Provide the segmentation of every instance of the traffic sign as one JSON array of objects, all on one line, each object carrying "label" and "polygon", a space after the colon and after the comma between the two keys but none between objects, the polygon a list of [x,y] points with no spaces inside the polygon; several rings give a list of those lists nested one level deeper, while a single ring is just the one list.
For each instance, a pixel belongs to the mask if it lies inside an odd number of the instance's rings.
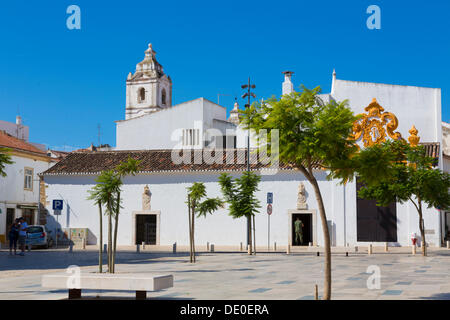
[{"label": "traffic sign", "polygon": [[53,210],[59,210],[59,211],[63,209],[63,200],[53,200]]},{"label": "traffic sign", "polygon": [[273,194],[272,192],[268,192],[267,195],[267,202],[268,204],[272,204],[273,202]]},{"label": "traffic sign", "polygon": [[267,206],[267,214],[270,215],[272,214],[272,206],[273,205],[269,204]]}]

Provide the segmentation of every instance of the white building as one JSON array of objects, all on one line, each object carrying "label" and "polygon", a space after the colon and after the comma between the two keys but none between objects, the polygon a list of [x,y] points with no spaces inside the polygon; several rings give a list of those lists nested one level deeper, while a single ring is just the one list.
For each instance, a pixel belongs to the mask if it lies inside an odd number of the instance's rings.
[{"label": "white building", "polygon": [[[6,177],[0,177],[0,242],[4,243],[7,239],[7,232],[14,219],[20,217],[24,217],[29,224],[45,224],[46,221],[39,215],[40,207],[40,193],[44,194],[43,186],[43,182],[41,183],[38,175],[51,167],[52,160],[45,152],[24,140],[15,137],[4,131],[0,131],[0,147],[5,147],[10,149],[11,158],[14,163],[5,167]],[[28,130],[24,136],[28,139]]]},{"label": "white building", "polygon": [[[186,204],[186,189],[194,182],[204,182],[210,197],[222,196],[217,181],[221,172],[229,172],[238,177],[245,168],[245,132],[237,126],[237,103],[227,121],[225,108],[202,98],[171,106],[171,80],[164,75],[150,45],[145,60],[139,64],[134,75],[130,74],[127,80],[125,120],[117,121],[117,145],[115,151],[72,153],[43,174],[46,184],[47,208],[51,216],[51,200],[62,199],[66,204],[60,219],[62,228],[88,228],[94,236],[91,243],[98,237],[98,211],[93,202],[86,200],[88,190],[94,186],[96,177],[103,169],[109,169],[130,156],[142,160],[139,175],[125,178],[123,189],[123,209],[121,214],[118,241],[120,245],[132,245],[143,241],[155,245],[188,244],[188,218]],[[356,114],[376,111],[382,114],[388,112],[388,124],[398,123],[391,134],[400,133],[403,138],[407,139],[414,124],[429,154],[439,159],[439,168],[443,169],[441,107],[441,93],[440,89],[338,80],[333,72],[331,93],[322,95],[323,99],[347,100]],[[355,181],[343,186],[326,179],[326,172],[317,169],[316,173],[325,203],[333,246],[360,245],[389,242],[393,245],[409,245],[412,232],[418,234],[418,216],[412,204],[394,204],[383,211],[372,204],[357,199],[357,185]],[[292,227],[296,215],[305,221],[305,243],[323,244],[322,232],[313,190],[302,174],[283,165],[275,175],[263,175],[257,195],[263,207],[256,217],[256,242],[258,246],[267,246],[268,217],[264,209],[267,191],[274,194],[273,213],[270,218],[270,242],[282,245],[293,244]],[[232,220],[225,207],[205,219],[199,219],[196,228],[196,244],[212,243],[237,248],[240,242],[246,243],[246,220]],[[446,225],[445,215],[433,208],[425,210],[424,217],[428,243],[433,246],[440,246],[445,236]],[[301,182],[306,186],[307,209],[297,209],[298,186]],[[172,151],[174,149],[194,150],[182,164],[175,161]],[[285,72],[285,80],[282,86],[282,93],[287,94],[293,91],[292,72]],[[143,211],[142,200],[144,189],[148,184],[151,196],[151,208]],[[209,146],[227,146],[228,157],[210,153]],[[373,139],[380,137],[380,130],[386,130],[385,124],[375,132],[373,128],[362,128],[372,132]],[[264,165],[254,163],[251,169],[260,172]],[[205,160],[205,151],[214,161]]]}]

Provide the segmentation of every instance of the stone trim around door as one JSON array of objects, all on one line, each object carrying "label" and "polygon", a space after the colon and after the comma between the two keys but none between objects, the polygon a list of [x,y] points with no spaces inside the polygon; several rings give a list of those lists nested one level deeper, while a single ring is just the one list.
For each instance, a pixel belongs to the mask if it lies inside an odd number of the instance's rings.
[{"label": "stone trim around door", "polygon": [[160,243],[160,217],[161,211],[157,210],[158,211],[150,211],[144,210],[146,211],[133,211],[132,214],[132,238],[131,236],[132,241],[131,245],[136,245],[136,215],[156,215],[156,229],[157,227],[156,234],[156,244],[152,246],[158,245],[159,247]]},{"label": "stone trim around door", "polygon": [[291,247],[292,245],[292,234],[293,230],[292,225],[292,219],[294,214],[311,214],[312,216],[312,234],[313,246],[317,246],[317,210],[313,209],[298,210],[296,209],[289,209],[288,212],[288,224],[289,222],[288,228],[289,232],[288,239],[288,243]]}]

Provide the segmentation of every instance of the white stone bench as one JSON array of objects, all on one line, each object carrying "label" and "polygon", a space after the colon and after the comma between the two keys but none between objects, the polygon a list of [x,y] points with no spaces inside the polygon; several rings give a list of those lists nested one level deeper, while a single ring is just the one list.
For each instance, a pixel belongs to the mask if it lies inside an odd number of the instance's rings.
[{"label": "white stone bench", "polygon": [[75,276],[70,274],[64,274],[44,275],[42,278],[42,287],[49,288],[68,289],[68,299],[77,299],[81,298],[81,290],[83,289],[129,291],[136,291],[136,299],[146,299],[146,295],[147,291],[157,291],[173,287],[173,275],[165,274],[132,274],[84,273],[79,273],[79,281],[74,279]]}]

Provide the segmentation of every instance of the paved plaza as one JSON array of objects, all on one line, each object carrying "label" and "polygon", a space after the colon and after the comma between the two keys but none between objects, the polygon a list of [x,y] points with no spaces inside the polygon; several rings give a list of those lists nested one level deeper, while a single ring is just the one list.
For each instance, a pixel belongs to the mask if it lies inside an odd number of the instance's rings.
[{"label": "paved plaza", "polygon": [[[312,300],[316,283],[319,287],[319,296],[323,287],[323,255],[317,256],[315,252],[295,252],[289,255],[281,252],[275,253],[259,253],[253,257],[241,252],[199,253],[196,264],[189,263],[188,253],[154,252],[137,252],[122,250],[117,254],[116,273],[169,273],[174,275],[174,287],[166,290],[148,293],[149,299],[258,299]],[[413,256],[404,250],[393,251],[388,253],[380,252],[370,255],[363,251],[350,253],[348,257],[341,253],[334,253],[332,257],[332,299],[450,299],[450,250],[442,249],[429,250],[429,257]],[[41,288],[41,275],[65,272],[70,265],[79,265],[82,273],[97,272],[98,253],[92,248],[87,250],[75,250],[70,254],[67,249],[33,250],[24,256],[9,256],[6,250],[0,251],[0,299],[67,299],[67,290]],[[128,292],[83,290],[83,297],[94,298],[115,298],[134,299],[134,292]],[[381,281],[379,289],[368,289],[367,281],[372,274],[367,272],[369,266],[380,267]]]}]

